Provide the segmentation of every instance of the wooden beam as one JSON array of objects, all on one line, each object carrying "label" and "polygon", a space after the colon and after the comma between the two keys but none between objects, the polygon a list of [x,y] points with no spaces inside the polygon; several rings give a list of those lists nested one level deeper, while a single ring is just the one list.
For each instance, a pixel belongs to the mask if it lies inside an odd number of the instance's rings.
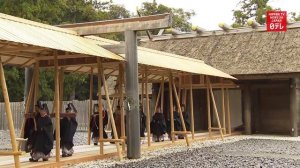
[{"label": "wooden beam", "polygon": [[[208,125],[209,137],[210,139],[212,135],[211,130],[211,126],[212,128],[211,123],[211,106],[210,99],[209,86],[207,81],[207,87],[206,91],[207,97],[207,105],[208,119]],[[206,76],[206,81],[208,80],[208,76]]]},{"label": "wooden beam", "polygon": [[209,77],[208,76],[207,80],[209,88],[209,90],[211,95],[212,103],[213,101],[214,112],[216,116],[217,121],[220,133],[222,140],[224,140],[223,131],[222,133],[222,128],[219,117],[218,112],[218,111],[215,100],[213,91],[211,86]]},{"label": "wooden beam", "polygon": [[162,83],[164,82],[161,82],[159,90],[156,101],[154,111],[155,113],[157,110],[157,109],[159,101],[162,97],[161,97]]},{"label": "wooden beam", "polygon": [[172,142],[173,144],[175,139],[174,130],[174,117],[173,102],[172,86],[172,80],[173,82],[172,78],[173,78],[171,71],[169,77],[169,98],[170,104],[169,102],[170,106],[170,118],[171,132],[171,136]]},{"label": "wooden beam", "polygon": [[58,67],[57,54],[55,51],[54,55],[55,71],[55,80],[54,78],[55,85],[55,91],[54,95],[55,97],[54,108],[52,109],[55,109],[55,123],[56,135],[55,133],[56,139],[56,162],[60,162],[60,117],[59,113],[60,113],[59,101],[60,96],[59,92],[59,76]]},{"label": "wooden beam", "polygon": [[[194,135],[194,113],[193,100],[193,96],[192,81],[192,75],[190,75],[190,118],[191,128],[192,138],[193,140],[195,136]],[[185,99],[186,97],[186,89],[185,91]]]},{"label": "wooden beam", "polygon": [[[58,66],[64,66],[81,65],[91,65],[91,64],[95,65],[97,61],[97,57],[76,57],[78,58],[73,58],[59,59],[58,62]],[[43,67],[53,67],[54,65],[54,60],[48,58],[48,60],[40,60],[40,66]]]},{"label": "wooden beam", "polygon": [[78,23],[72,24],[58,25],[58,27],[67,28],[75,31],[80,35],[94,35],[106,33],[123,32],[127,30],[139,31],[142,30],[148,30],[162,28],[166,28],[171,27],[172,20],[172,16],[169,14],[162,14],[158,15],[155,15],[147,16],[132,18],[117,19],[113,20],[101,21],[92,22]]},{"label": "wooden beam", "polygon": [[146,128],[147,126],[147,137],[148,147],[151,146],[151,142],[150,138],[151,134],[150,129],[150,122],[151,118],[150,113],[149,98],[148,87],[148,73],[146,68],[145,79],[146,81],[145,86],[146,102],[146,111],[147,115],[146,118],[147,116],[146,121],[147,121],[146,124],[147,122]]},{"label": "wooden beam", "polygon": [[42,50],[46,50],[47,48],[38,47],[30,46],[26,47],[22,47],[18,46],[19,47],[9,48],[1,48],[1,53],[11,53],[23,51],[35,51]]},{"label": "wooden beam", "polygon": [[[102,83],[104,83],[104,78],[102,82],[102,76],[103,71],[101,62],[100,58],[97,58],[97,63],[98,75],[97,73],[98,81],[98,104],[99,120],[99,124],[98,122],[99,128],[99,139],[103,139],[103,117],[102,100]],[[104,153],[104,146],[103,141],[99,141],[100,143],[100,155],[103,155]],[[107,102],[109,102],[109,99],[107,99]]]},{"label": "wooden beam", "polygon": [[12,113],[10,103],[7,86],[6,83],[5,74],[4,76],[4,71],[1,58],[0,56],[0,78],[2,93],[4,99],[5,105],[5,110],[8,123],[9,130],[11,141],[12,147],[13,153],[14,151],[14,157],[15,167],[18,168],[20,167],[20,163],[19,156],[16,154],[15,153],[18,152],[18,147],[17,145],[15,131],[13,121]]},{"label": "wooden beam", "polygon": [[161,87],[162,85],[161,92],[161,101],[160,108],[161,106],[161,111],[164,111],[164,84],[165,80],[164,82],[164,76],[162,76]]},{"label": "wooden beam", "polygon": [[[89,99],[89,107],[88,120],[89,121],[87,122],[90,122],[92,113],[93,113],[93,82],[94,84],[93,79],[93,67],[91,67],[90,74],[90,84]],[[87,144],[90,145],[91,139],[91,128],[89,123],[88,123],[88,138],[87,142],[88,140]]]},{"label": "wooden beam", "polygon": [[63,110],[63,98],[64,94],[63,96],[64,88],[64,69],[65,68],[61,67],[59,73],[59,100],[60,100],[59,102],[60,112],[63,112],[64,108]]}]

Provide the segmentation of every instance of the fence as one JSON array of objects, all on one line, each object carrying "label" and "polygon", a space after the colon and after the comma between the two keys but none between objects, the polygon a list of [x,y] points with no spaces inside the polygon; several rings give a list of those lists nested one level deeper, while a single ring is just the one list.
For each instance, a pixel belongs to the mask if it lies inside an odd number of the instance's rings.
[{"label": "fence", "polygon": [[[89,100],[79,101],[75,100],[73,101],[64,101],[63,104],[64,109],[63,107],[64,110],[69,102],[73,103],[78,112],[77,115],[76,119],[78,123],[78,127],[77,130],[82,131],[87,131],[89,122],[88,116],[89,104]],[[11,102],[11,107],[13,115],[13,118],[15,129],[20,129],[24,118],[25,103],[23,102]],[[0,130],[7,130],[8,128],[6,115],[5,110],[5,105],[2,101],[0,104]],[[52,112],[53,105],[53,101],[45,101],[45,102],[48,106],[50,113]],[[94,99],[93,104],[97,103],[96,99],[95,101]]]}]

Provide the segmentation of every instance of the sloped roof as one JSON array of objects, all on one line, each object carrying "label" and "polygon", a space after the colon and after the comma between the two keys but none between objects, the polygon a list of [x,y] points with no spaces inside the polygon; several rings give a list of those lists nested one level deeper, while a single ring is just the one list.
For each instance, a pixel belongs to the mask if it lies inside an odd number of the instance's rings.
[{"label": "sloped roof", "polygon": [[255,31],[242,33],[218,35],[201,36],[190,38],[175,39],[175,38],[166,40],[141,42],[141,46],[153,49],[176,54],[188,57],[202,60],[206,63],[222,71],[232,75],[255,74],[270,74],[281,73],[300,72],[300,27],[297,28],[289,29],[285,32],[277,32]]}]

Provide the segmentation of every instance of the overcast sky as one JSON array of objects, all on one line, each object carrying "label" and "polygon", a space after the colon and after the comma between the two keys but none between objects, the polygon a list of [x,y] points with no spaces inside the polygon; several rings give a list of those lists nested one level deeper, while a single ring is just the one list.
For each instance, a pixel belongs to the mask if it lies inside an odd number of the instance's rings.
[{"label": "overcast sky", "polygon": [[[237,5],[240,0],[157,0],[157,3],[161,4],[160,3],[170,7],[178,8],[182,8],[186,10],[194,10],[196,14],[191,20],[193,24],[204,28],[209,30],[213,30],[218,29],[218,23],[223,22],[228,24],[232,24],[233,12],[231,10],[236,9]],[[270,0],[269,5],[275,8],[280,8],[285,11],[289,12],[293,12],[300,13],[300,0]],[[135,13],[136,7],[140,7],[142,2],[149,1],[147,2],[152,2],[152,0],[113,0],[115,3],[124,5],[130,11]]]}]

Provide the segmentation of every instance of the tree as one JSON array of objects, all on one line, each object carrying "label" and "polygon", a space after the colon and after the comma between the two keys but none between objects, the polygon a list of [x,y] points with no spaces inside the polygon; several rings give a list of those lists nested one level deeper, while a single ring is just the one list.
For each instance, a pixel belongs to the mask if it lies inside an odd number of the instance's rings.
[{"label": "tree", "polygon": [[173,20],[172,27],[176,28],[182,31],[190,31],[192,25],[190,21],[191,17],[195,15],[195,13],[193,10],[189,11],[186,11],[181,8],[171,8],[166,6],[162,4],[157,4],[156,0],[151,1],[153,2],[146,2],[142,3],[141,9],[139,11],[143,16],[159,14],[168,13],[172,13],[173,15]]},{"label": "tree", "polygon": [[239,8],[235,10],[233,10],[233,18],[234,22],[232,26],[233,27],[240,27],[246,25],[248,19],[255,17],[255,20],[260,24],[265,24],[266,20],[266,16],[265,15],[266,11],[271,10],[272,10],[272,7],[268,5],[268,1],[270,0],[241,0],[238,5],[239,5]]}]

